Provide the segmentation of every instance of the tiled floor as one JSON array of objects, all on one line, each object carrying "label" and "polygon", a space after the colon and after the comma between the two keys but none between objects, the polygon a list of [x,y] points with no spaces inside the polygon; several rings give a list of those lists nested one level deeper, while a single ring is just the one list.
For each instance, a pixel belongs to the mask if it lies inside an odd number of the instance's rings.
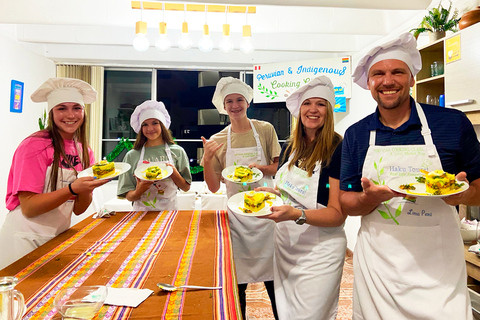
[{"label": "tiled floor", "polygon": [[[269,320],[274,319],[271,309],[270,300],[263,284],[264,283],[254,283],[249,285],[246,292],[247,296],[247,307],[246,312],[247,320]],[[338,309],[337,320],[350,320],[352,317],[352,304],[353,282],[353,258],[351,252],[347,252],[344,265],[340,293]]]}]

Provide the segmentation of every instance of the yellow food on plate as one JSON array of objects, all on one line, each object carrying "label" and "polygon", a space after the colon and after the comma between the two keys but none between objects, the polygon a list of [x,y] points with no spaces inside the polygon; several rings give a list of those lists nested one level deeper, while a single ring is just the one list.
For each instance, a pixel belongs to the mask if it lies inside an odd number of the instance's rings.
[{"label": "yellow food on plate", "polygon": [[253,212],[257,212],[260,210],[265,206],[265,202],[266,198],[264,193],[251,191],[244,194],[244,204],[245,208],[252,211]]},{"label": "yellow food on plate", "polygon": [[265,207],[265,206],[266,201],[270,206],[274,203],[272,201],[268,201],[268,200],[275,199],[277,195],[267,192],[266,193],[260,192],[251,191],[244,194],[244,203],[245,209],[250,210],[253,212],[256,212],[260,210]]},{"label": "yellow food on plate", "polygon": [[92,166],[92,170],[95,177],[100,178],[102,178],[111,175],[115,173],[115,164],[112,162],[108,162],[107,160],[103,160],[98,163],[97,163]]},{"label": "yellow food on plate", "polygon": [[446,172],[442,170],[437,170],[430,172],[426,173],[425,177],[425,181],[426,191],[434,195],[442,195],[451,193],[460,188],[464,183],[459,184],[457,182],[456,184],[455,175]]},{"label": "yellow food on plate", "polygon": [[405,190],[416,190],[416,188],[411,184],[403,184],[399,186],[400,189]]},{"label": "yellow food on plate", "polygon": [[241,166],[239,166],[235,168],[233,175],[229,175],[228,177],[236,181],[243,182],[245,182],[251,180],[253,177],[253,172],[250,168]]},{"label": "yellow food on plate", "polygon": [[148,179],[161,179],[162,177],[162,170],[160,167],[156,166],[151,166],[146,169],[145,174]]}]

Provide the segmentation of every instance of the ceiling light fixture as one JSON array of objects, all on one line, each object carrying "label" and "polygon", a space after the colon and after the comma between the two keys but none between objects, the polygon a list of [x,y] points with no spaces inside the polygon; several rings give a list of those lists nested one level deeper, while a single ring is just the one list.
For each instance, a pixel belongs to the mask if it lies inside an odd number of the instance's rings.
[{"label": "ceiling light fixture", "polygon": [[162,12],[162,22],[159,23],[159,36],[156,40],[155,42],[155,46],[159,51],[164,52],[168,51],[171,47],[171,42],[167,35],[167,26],[165,22],[165,4],[162,4],[163,9]]},{"label": "ceiling light fixture", "polygon": [[253,53],[254,49],[254,47],[251,41],[251,27],[248,23],[248,6],[245,14],[246,18],[246,23],[243,27],[243,31],[242,34],[243,38],[241,43],[240,46],[240,51],[245,54],[249,54]]},{"label": "ceiling light fixture", "polygon": [[147,23],[143,21],[143,5],[140,1],[141,17],[140,21],[137,21],[135,31],[136,35],[133,41],[133,46],[135,50],[143,52],[144,51],[148,50],[149,46],[149,42],[147,36]]},{"label": "ceiling light fixture", "polygon": [[230,26],[227,22],[228,5],[227,7],[226,5],[225,16],[225,24],[223,24],[223,33],[222,31],[223,36],[221,42],[220,40],[219,47],[220,51],[224,53],[228,53],[232,51],[234,48],[233,42],[230,38]]},{"label": "ceiling light fixture", "polygon": [[213,42],[210,37],[209,32],[209,28],[207,22],[207,12],[208,8],[209,7],[205,6],[205,23],[203,27],[203,35],[201,39],[199,40],[198,47],[200,51],[204,52],[208,52],[212,51],[213,47]]},{"label": "ceiling light fixture", "polygon": [[182,33],[177,43],[178,47],[183,50],[189,50],[192,46],[193,42],[188,33],[188,24],[186,21],[186,12],[187,12],[186,8],[186,4],[184,4],[184,21],[182,25]]}]

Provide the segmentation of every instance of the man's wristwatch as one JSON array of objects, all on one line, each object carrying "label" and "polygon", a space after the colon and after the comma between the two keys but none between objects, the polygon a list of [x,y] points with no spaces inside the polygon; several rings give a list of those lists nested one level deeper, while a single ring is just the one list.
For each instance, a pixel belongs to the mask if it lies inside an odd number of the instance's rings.
[{"label": "man's wristwatch", "polygon": [[306,221],[306,215],[304,209],[300,209],[301,211],[301,216],[295,220],[295,223],[299,225],[303,225]]}]

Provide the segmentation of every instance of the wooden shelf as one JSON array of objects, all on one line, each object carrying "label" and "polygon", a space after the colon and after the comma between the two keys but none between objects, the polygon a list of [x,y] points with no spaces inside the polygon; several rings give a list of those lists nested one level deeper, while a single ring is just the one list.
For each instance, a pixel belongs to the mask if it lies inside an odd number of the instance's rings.
[{"label": "wooden shelf", "polygon": [[433,62],[438,62],[444,65],[444,39],[441,39],[419,49],[422,60],[422,68],[416,77],[415,91],[415,98],[418,103],[426,103],[426,99],[427,95],[434,95],[438,100],[440,95],[445,94],[445,75],[443,74],[432,77],[430,67]]},{"label": "wooden shelf", "polygon": [[430,83],[435,84],[435,83],[439,84],[444,83],[444,75],[442,74],[437,76],[424,79],[416,81],[417,85],[421,84]]}]

